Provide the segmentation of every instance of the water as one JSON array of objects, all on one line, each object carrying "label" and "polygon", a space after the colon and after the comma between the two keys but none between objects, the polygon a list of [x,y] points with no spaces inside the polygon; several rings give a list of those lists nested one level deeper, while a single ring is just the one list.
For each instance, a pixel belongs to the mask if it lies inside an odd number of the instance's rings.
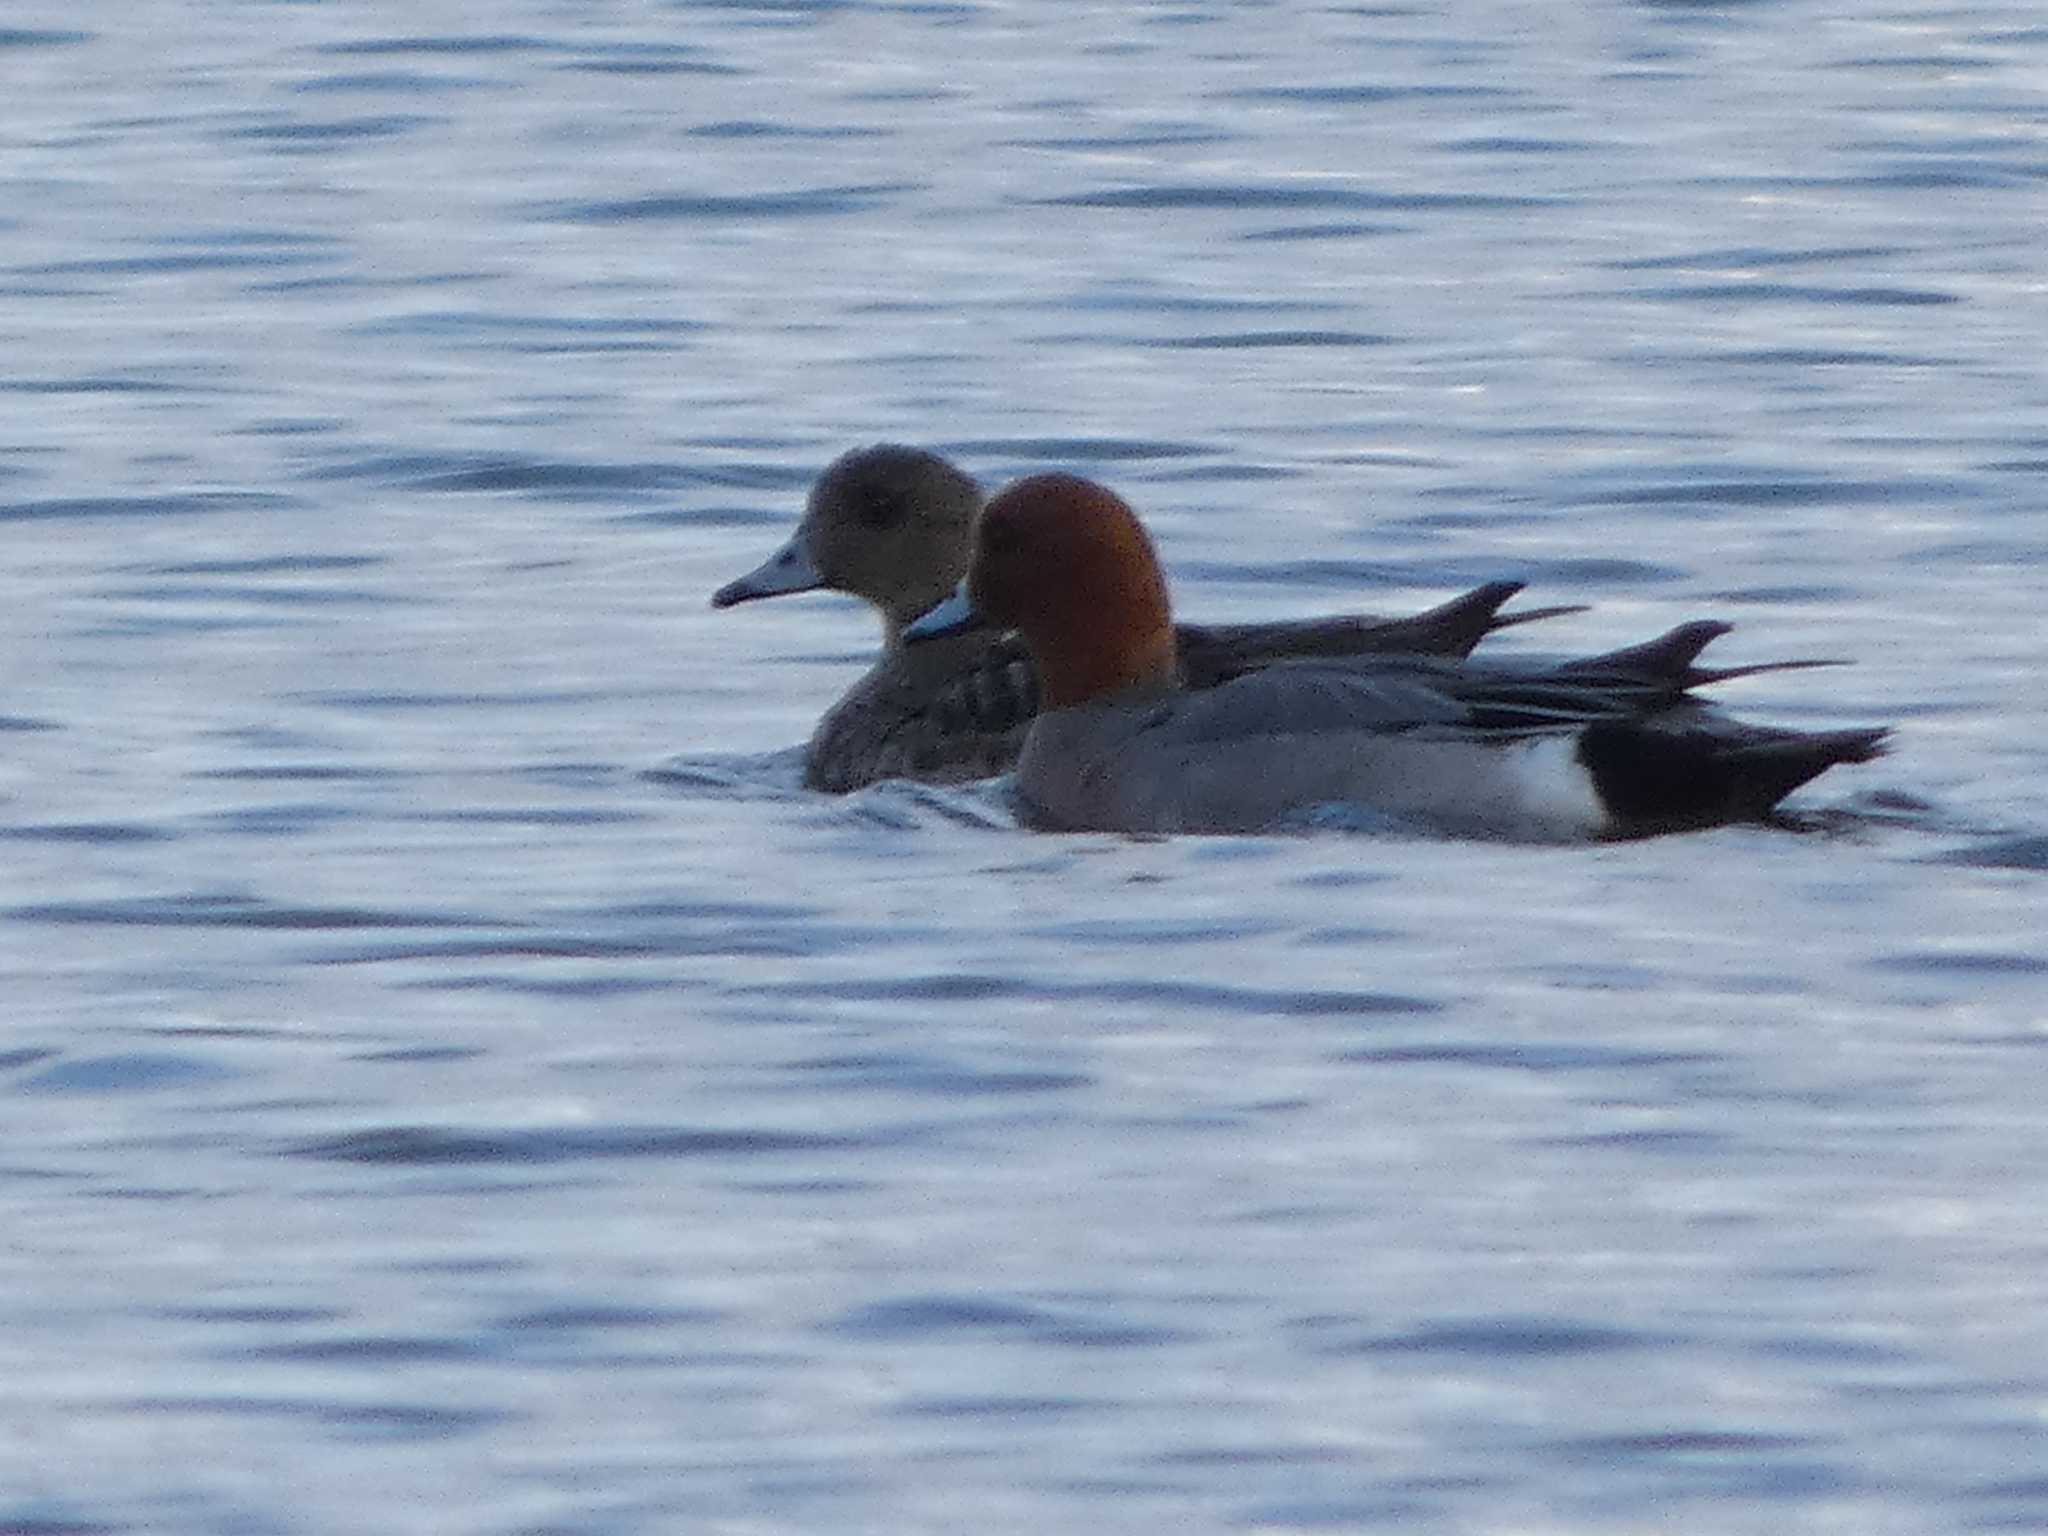
[{"label": "water", "polygon": [[[0,840],[7,857],[0,1048],[0,1528],[60,1532],[1941,1531],[2048,1528],[2048,1236],[2044,1236],[2048,710],[2044,201],[2048,30],[2020,3],[1881,9],[1839,4],[1043,5],[300,6],[219,1],[131,27],[103,6],[0,30],[0,527]],[[867,616],[828,598],[710,613],[707,594],[780,541],[821,464],[878,437],[935,445],[989,480],[1056,464],[1108,477],[1150,518],[1193,616],[1410,608],[1501,574],[1595,610],[1514,642],[1590,650],[1705,615],[1738,620],[1725,661],[1822,653],[1857,664],[1731,686],[1741,712],[1793,724],[1896,723],[1897,753],[1804,794],[1810,833],[1746,829],[1593,850],[1527,850],[1354,835],[1151,842],[1020,833],[994,790],[803,794],[793,749],[875,643]]]}]

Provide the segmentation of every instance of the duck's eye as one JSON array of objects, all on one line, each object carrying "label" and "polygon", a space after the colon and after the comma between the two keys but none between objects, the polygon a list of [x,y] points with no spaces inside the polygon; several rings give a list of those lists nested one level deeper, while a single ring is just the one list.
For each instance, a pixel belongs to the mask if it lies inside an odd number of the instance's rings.
[{"label": "duck's eye", "polygon": [[852,500],[853,515],[860,525],[872,531],[881,531],[894,526],[903,518],[903,498],[884,490],[870,487],[861,490]]}]

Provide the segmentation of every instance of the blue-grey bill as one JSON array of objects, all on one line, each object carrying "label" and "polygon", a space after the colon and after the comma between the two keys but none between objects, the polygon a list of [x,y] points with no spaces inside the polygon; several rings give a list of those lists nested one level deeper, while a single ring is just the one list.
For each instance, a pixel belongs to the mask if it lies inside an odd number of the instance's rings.
[{"label": "blue-grey bill", "polygon": [[723,608],[754,599],[813,590],[822,586],[824,580],[811,558],[804,535],[800,531],[756,569],[724,585],[711,598],[713,608]]},{"label": "blue-grey bill", "polygon": [[964,582],[950,595],[910,624],[903,632],[902,639],[911,643],[959,634],[983,625],[984,620],[971,600]]}]

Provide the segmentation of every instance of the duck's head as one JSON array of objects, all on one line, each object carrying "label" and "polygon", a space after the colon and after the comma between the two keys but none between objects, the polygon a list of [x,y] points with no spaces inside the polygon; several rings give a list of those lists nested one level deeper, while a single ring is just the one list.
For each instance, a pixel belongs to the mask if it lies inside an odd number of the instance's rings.
[{"label": "duck's head", "polygon": [[982,625],[1020,630],[1037,664],[1046,708],[1062,708],[1133,689],[1171,688],[1177,665],[1167,590],[1151,541],[1127,503],[1096,482],[1068,474],[1041,474],[1015,482],[990,502],[982,514],[968,576],[953,595],[904,631],[905,641],[916,642]]},{"label": "duck's head", "polygon": [[757,569],[717,590],[711,602],[721,608],[758,598],[819,589],[840,591],[864,598],[882,612],[892,640],[908,622],[943,598],[967,568],[982,491],[975,481],[939,455],[911,447],[883,444],[848,452],[828,466],[812,488],[804,517],[790,540]]}]

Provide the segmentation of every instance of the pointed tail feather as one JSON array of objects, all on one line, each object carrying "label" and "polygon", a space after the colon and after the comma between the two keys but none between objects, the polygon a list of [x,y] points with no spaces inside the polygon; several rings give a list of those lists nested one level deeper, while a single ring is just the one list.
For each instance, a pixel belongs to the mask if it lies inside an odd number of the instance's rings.
[{"label": "pointed tail feather", "polygon": [[1709,644],[1731,632],[1733,626],[1725,622],[1704,620],[1685,623],[1645,643],[1564,663],[1558,670],[1560,675],[1588,681],[1660,681],[1680,692],[1763,674],[1849,665],[1847,661],[1834,658],[1806,658],[1720,667],[1700,667],[1697,660]]},{"label": "pointed tail feather", "polygon": [[1464,657],[1485,634],[1502,623],[1496,610],[1522,588],[1519,582],[1497,582],[1483,585],[1416,616],[1389,619],[1366,614],[1276,623],[1224,625],[1178,625],[1175,631],[1183,676],[1190,687],[1206,688],[1280,661],[1396,654]]},{"label": "pointed tail feather", "polygon": [[[1409,619],[1398,621],[1388,628],[1403,631],[1413,630],[1417,635],[1435,638],[1427,653],[1458,656],[1466,655],[1488,633],[1501,625],[1497,610],[1524,589],[1525,584],[1517,581],[1489,582]],[[1398,636],[1390,636],[1397,648],[1423,650],[1421,645],[1402,646]]]},{"label": "pointed tail feather", "polygon": [[1410,650],[1417,653],[1466,657],[1486,636],[1506,628],[1587,611],[1587,604],[1556,605],[1509,614],[1498,612],[1504,604],[1525,589],[1526,584],[1518,581],[1497,581],[1484,584],[1409,619],[1393,621],[1385,626],[1387,644],[1377,647],[1381,650]]},{"label": "pointed tail feather", "polygon": [[1591,604],[1562,604],[1493,615],[1487,633],[1491,634],[1507,628],[1591,611]]},{"label": "pointed tail feather", "polygon": [[1734,626],[1724,622],[1700,620],[1682,624],[1649,641],[1640,644],[1568,662],[1558,669],[1565,676],[1625,674],[1664,679],[1687,686],[1682,680],[1693,676],[1695,662],[1709,644],[1730,632]]},{"label": "pointed tail feather", "polygon": [[1708,686],[1736,679],[1770,673],[1838,667],[1852,665],[1848,660],[1840,658],[1807,658],[1718,668],[1689,668],[1685,687],[1690,688]]}]

